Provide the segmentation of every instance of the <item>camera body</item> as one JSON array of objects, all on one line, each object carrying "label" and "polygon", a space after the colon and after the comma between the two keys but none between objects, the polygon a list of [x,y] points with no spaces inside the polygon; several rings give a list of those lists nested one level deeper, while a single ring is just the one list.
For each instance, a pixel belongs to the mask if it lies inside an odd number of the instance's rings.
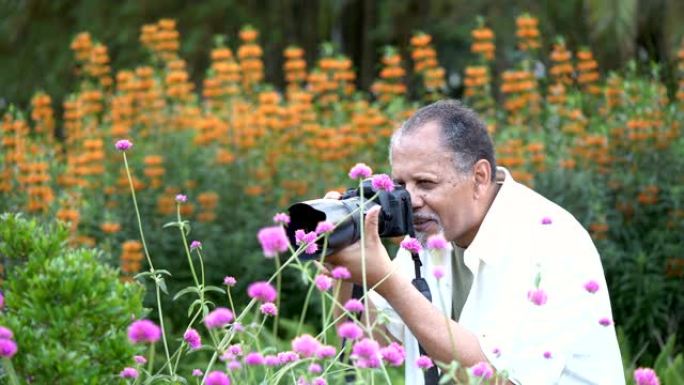
[{"label": "camera body", "polygon": [[[373,197],[376,193],[372,188],[370,180],[364,180],[360,188],[349,188],[342,196],[340,200],[332,199],[319,199],[295,203],[289,207],[290,223],[286,228],[286,232],[291,244],[295,244],[295,231],[301,229],[307,232],[314,231],[318,223],[322,221],[329,221],[337,226],[329,236],[325,256],[330,255],[354,243],[360,239],[361,231],[361,223],[360,208],[362,195],[365,203],[365,208],[364,212],[377,205],[381,207],[379,215],[378,232],[381,237],[394,237],[414,234],[411,199],[408,192],[403,186],[395,185],[393,192],[379,191],[377,196]],[[322,255],[323,239],[318,241],[318,251],[313,254],[302,254],[301,259],[319,259]]]}]

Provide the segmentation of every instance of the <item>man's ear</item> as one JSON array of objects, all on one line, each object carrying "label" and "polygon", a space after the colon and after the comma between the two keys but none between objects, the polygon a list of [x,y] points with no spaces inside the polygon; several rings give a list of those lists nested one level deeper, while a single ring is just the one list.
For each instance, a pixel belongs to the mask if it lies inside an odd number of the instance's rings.
[{"label": "man's ear", "polygon": [[473,176],[475,184],[475,188],[474,193],[476,198],[484,195],[489,186],[491,182],[491,167],[489,162],[485,159],[480,159],[475,163],[473,171]]}]

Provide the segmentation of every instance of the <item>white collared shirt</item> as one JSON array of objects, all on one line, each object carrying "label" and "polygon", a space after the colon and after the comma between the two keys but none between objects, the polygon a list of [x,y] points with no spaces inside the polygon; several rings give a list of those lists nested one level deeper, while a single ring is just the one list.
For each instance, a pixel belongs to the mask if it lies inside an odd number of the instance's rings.
[{"label": "white collared shirt", "polygon": [[[589,235],[573,216],[559,206],[530,189],[514,181],[506,169],[499,168],[505,179],[474,240],[464,253],[465,263],[473,274],[473,284],[458,322],[477,336],[484,354],[499,373],[505,372],[513,383],[526,385],[558,384],[563,385],[578,384],[623,385],[625,381],[614,325],[602,326],[600,319],[612,320],[610,303],[600,257]],[[433,303],[447,315],[452,315],[452,282],[451,271],[452,253],[450,249],[421,253],[422,272],[432,291]],[[369,298],[390,319],[387,328],[394,337],[403,342],[407,353],[405,377],[407,385],[424,385],[423,372],[414,364],[419,355],[417,340],[384,298],[372,291]],[[414,268],[410,253],[402,249],[393,262],[400,273],[412,280]],[[528,291],[535,289],[535,279],[541,277],[539,286],[547,295],[548,301],[539,307],[528,299]],[[438,283],[431,273],[434,265],[442,265],[447,274]],[[583,287],[590,279],[598,282],[599,290],[592,294]],[[542,218],[548,218],[551,223],[543,225]]]}]

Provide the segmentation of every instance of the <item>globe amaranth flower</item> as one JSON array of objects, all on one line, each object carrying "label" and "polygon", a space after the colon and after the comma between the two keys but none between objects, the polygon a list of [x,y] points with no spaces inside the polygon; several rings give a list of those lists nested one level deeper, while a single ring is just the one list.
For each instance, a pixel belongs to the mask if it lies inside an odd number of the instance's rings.
[{"label": "globe amaranth flower", "polygon": [[348,311],[354,313],[360,313],[364,311],[365,309],[364,305],[360,300],[356,299],[350,299],[345,303],[344,308]]},{"label": "globe amaranth flower", "polygon": [[239,344],[233,344],[228,347],[227,352],[228,352],[236,356],[241,356],[243,353],[242,346]]},{"label": "globe amaranth flower", "polygon": [[371,182],[371,186],[374,191],[385,191],[390,192],[394,190],[395,186],[392,180],[388,175],[384,174],[377,174],[372,177]]},{"label": "globe amaranth flower", "polygon": [[274,223],[278,224],[287,225],[289,224],[291,220],[290,216],[284,213],[277,213],[273,218]]},{"label": "globe amaranth flower", "polygon": [[131,342],[136,343],[154,343],[158,341],[161,337],[161,329],[156,324],[149,320],[144,319],[135,321],[129,326],[128,331],[128,337]]},{"label": "globe amaranth flower", "polygon": [[192,376],[197,377],[201,376],[203,375],[203,371],[199,369],[193,369],[192,374]]},{"label": "globe amaranth flower", "polygon": [[276,316],[278,312],[278,310],[275,304],[271,302],[266,302],[261,305],[260,308],[261,313],[268,316]]},{"label": "globe amaranth flower", "polygon": [[285,351],[283,352],[279,352],[277,355],[280,364],[286,364],[297,361],[299,358],[298,354],[293,351]]},{"label": "globe amaranth flower", "polygon": [[246,355],[244,360],[246,365],[253,366],[257,366],[264,365],[265,361],[263,356],[261,353],[257,352],[251,352]]},{"label": "globe amaranth flower", "polygon": [[122,378],[128,378],[133,379],[137,378],[139,374],[137,370],[135,368],[129,367],[125,367],[118,375]]},{"label": "globe amaranth flower", "polygon": [[312,380],[312,385],[327,385],[327,381],[322,377],[317,377]]},{"label": "globe amaranth flower", "polygon": [[280,365],[280,362],[277,356],[275,355],[267,355],[265,356],[264,357],[264,363],[266,366],[273,367]]},{"label": "globe amaranth flower", "polygon": [[239,370],[242,366],[240,362],[236,360],[232,360],[227,363],[227,367],[229,371],[233,372]]},{"label": "globe amaranth flower", "polygon": [[323,292],[329,290],[333,285],[333,280],[329,277],[325,275],[321,274],[320,274],[315,277],[314,282],[315,286],[317,287],[319,291]]},{"label": "globe amaranth flower", "polygon": [[329,358],[335,356],[336,352],[336,348],[334,346],[328,345],[321,345],[315,354],[318,358],[322,359]]},{"label": "globe amaranth flower", "polygon": [[405,239],[400,243],[400,247],[405,249],[411,252],[412,253],[418,253],[422,250],[422,246],[418,240],[414,238],[409,237]]},{"label": "globe amaranth flower", "polygon": [[476,364],[470,368],[471,374],[475,377],[477,377],[485,379],[489,379],[493,376],[494,372],[491,366],[486,362],[483,361]]},{"label": "globe amaranth flower", "polygon": [[315,233],[319,235],[322,234],[327,233],[333,230],[334,228],[334,224],[328,221],[322,221],[317,224],[316,230],[315,228]]},{"label": "globe amaranth flower", "polygon": [[354,365],[359,368],[378,368],[381,364],[380,348],[378,342],[369,338],[365,338],[353,344],[352,353],[350,356],[354,362]]},{"label": "globe amaranth flower", "polygon": [[233,312],[229,309],[222,307],[220,307],[215,309],[206,316],[203,321],[207,329],[219,328],[229,324],[234,320],[234,316]]},{"label": "globe amaranth flower", "polygon": [[200,241],[195,240],[191,242],[190,246],[190,250],[192,251],[196,249],[201,249],[202,245]]},{"label": "globe amaranth flower", "polygon": [[660,382],[654,370],[650,368],[642,368],[640,367],[634,371],[633,375],[636,385],[660,385]]},{"label": "globe amaranth flower", "polygon": [[9,329],[5,327],[1,326],[0,327],[0,339],[13,339],[13,332]]},{"label": "globe amaranth flower", "polygon": [[201,346],[201,338],[197,330],[190,328],[184,334],[183,338],[185,342],[189,345],[191,349],[195,350],[200,348]]},{"label": "globe amaranth flower", "polygon": [[584,284],[584,288],[587,292],[592,293],[592,294],[597,292],[598,291],[600,287],[597,281],[593,280],[589,280]]},{"label": "globe amaranth flower", "polygon": [[435,234],[430,236],[429,236],[426,243],[427,248],[430,249],[439,250],[444,249],[447,247],[448,243],[447,241],[442,234]]},{"label": "globe amaranth flower", "polygon": [[278,253],[287,251],[289,245],[289,241],[284,228],[280,226],[273,226],[271,227],[267,227],[260,229],[257,236],[265,256],[268,257],[275,257]]},{"label": "globe amaranth flower", "polygon": [[542,289],[539,288],[535,289],[529,290],[527,295],[529,300],[533,303],[538,306],[544,305],[547,301],[547,295],[545,291]]},{"label": "globe amaranth flower", "polygon": [[387,346],[380,349],[380,353],[383,359],[391,366],[397,367],[402,365],[406,356],[405,348],[396,342],[392,342],[391,344]]},{"label": "globe amaranth flower", "polygon": [[350,279],[351,278],[351,274],[347,268],[343,266],[339,266],[334,268],[331,272],[331,274],[332,278],[342,280]]},{"label": "globe amaranth flower", "polygon": [[259,282],[254,282],[248,286],[247,292],[249,297],[258,300],[262,302],[274,302],[277,296],[277,292],[275,288],[269,283],[265,281],[257,281]]},{"label": "globe amaranth flower", "polygon": [[613,322],[610,318],[606,317],[602,317],[604,318],[599,319],[599,324],[603,326],[609,326],[613,324]]},{"label": "globe amaranth flower", "polygon": [[444,267],[440,265],[435,265],[437,266],[433,266],[432,272],[434,277],[438,280],[441,280],[445,275],[445,269]]},{"label": "globe amaranth flower", "polygon": [[320,365],[320,364],[313,362],[315,363],[311,363],[308,368],[308,372],[314,374],[318,374],[322,372],[322,368]]},{"label": "globe amaranth flower", "polygon": [[425,355],[420,355],[416,360],[416,364],[419,368],[424,369],[428,369],[434,366],[433,362],[432,361],[429,357]]},{"label": "globe amaranth flower", "polygon": [[126,139],[120,139],[122,140],[118,140],[115,144],[115,148],[120,151],[124,152],[128,150],[133,146],[132,142]]},{"label": "globe amaranth flower", "polygon": [[16,353],[18,349],[16,344],[13,340],[9,339],[2,338],[1,340],[0,338],[0,357],[10,358],[14,356]]},{"label": "globe amaranth flower", "polygon": [[549,351],[545,351],[543,354],[544,358],[547,359],[551,359],[552,357],[552,353]]},{"label": "globe amaranth flower", "polygon": [[541,224],[543,225],[547,225],[552,224],[552,219],[550,217],[546,216],[541,219]]},{"label": "globe amaranth flower", "polygon": [[313,254],[318,250],[318,246],[316,242],[317,235],[315,231],[308,232],[308,233],[301,229],[295,231],[295,238],[297,245],[306,245],[305,253],[309,254]]},{"label": "globe amaranth flower", "polygon": [[224,277],[224,282],[223,280],[224,285],[231,287],[235,286],[237,282],[235,277],[231,276],[228,276]]},{"label": "globe amaranth flower", "polygon": [[305,334],[296,338],[291,341],[292,350],[297,353],[301,356],[306,357],[310,357],[314,356],[316,352],[319,348],[321,344],[317,339],[308,334]]},{"label": "globe amaranth flower", "polygon": [[142,365],[146,363],[147,363],[147,359],[144,356],[140,355],[135,355],[134,357],[134,361],[138,364]]},{"label": "globe amaranth flower", "polygon": [[341,324],[340,325],[337,330],[338,335],[342,338],[351,339],[357,339],[363,337],[363,330],[357,325],[353,321],[348,321]]},{"label": "globe amaranth flower", "polygon": [[357,163],[356,165],[351,168],[348,174],[351,179],[364,179],[369,177],[372,175],[372,171],[370,167],[363,163]]},{"label": "globe amaranth flower", "polygon": [[184,203],[187,202],[187,196],[183,194],[177,194],[175,198],[176,202],[180,203]]},{"label": "globe amaranth flower", "polygon": [[204,385],[230,385],[231,382],[228,376],[224,373],[220,371],[212,371],[206,376],[205,380]]}]

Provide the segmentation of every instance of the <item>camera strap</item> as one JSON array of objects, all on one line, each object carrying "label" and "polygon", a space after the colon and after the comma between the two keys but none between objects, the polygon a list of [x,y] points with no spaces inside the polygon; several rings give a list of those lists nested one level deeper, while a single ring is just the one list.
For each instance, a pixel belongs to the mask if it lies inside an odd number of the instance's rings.
[{"label": "camera strap", "polygon": [[[431,292],[426,280],[421,276],[421,269],[422,263],[417,253],[411,253],[415,269],[415,277],[412,282],[415,288],[426,298],[431,302],[432,302]],[[437,385],[439,380],[439,374],[436,366],[433,366],[424,372],[424,377],[425,385]],[[422,355],[426,355],[424,348],[419,343],[419,353]]]}]

